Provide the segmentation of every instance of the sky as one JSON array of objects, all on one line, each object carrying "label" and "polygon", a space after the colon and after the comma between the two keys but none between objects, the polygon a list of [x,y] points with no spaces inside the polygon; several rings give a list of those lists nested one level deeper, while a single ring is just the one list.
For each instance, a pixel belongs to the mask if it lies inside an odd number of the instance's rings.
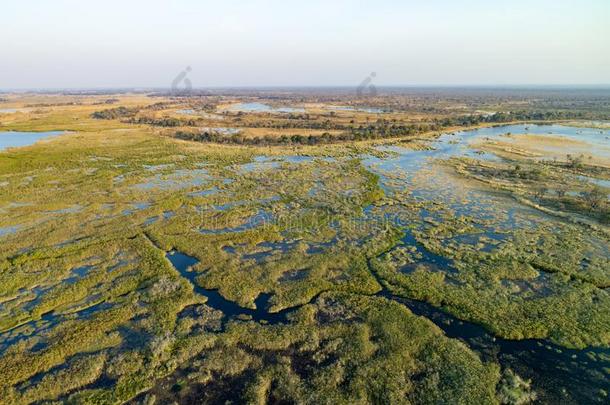
[{"label": "sky", "polygon": [[345,0],[213,0],[0,0],[0,89],[146,87],[169,87],[176,76],[189,67],[188,78],[194,87],[295,86],[356,86],[375,71],[375,85],[427,86],[432,85],[539,85],[610,84],[610,0],[494,0],[385,0],[367,1]]}]

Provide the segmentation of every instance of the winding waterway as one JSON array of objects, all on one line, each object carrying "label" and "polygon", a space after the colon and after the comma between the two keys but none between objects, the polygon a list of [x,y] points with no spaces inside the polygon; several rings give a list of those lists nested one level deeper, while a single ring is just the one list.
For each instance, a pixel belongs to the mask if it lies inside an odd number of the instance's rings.
[{"label": "winding waterway", "polygon": [[[498,362],[505,368],[511,368],[524,378],[530,379],[539,399],[549,403],[590,403],[600,401],[600,393],[608,390],[609,384],[605,371],[610,367],[610,350],[603,348],[591,348],[583,350],[566,349],[544,340],[531,339],[521,340],[509,340],[494,336],[482,326],[461,320],[430,304],[395,296],[384,290],[377,295],[403,304],[416,314],[432,321],[449,337],[462,340],[486,361]],[[607,138],[610,131],[566,127],[558,125],[511,125],[498,127],[491,127],[442,135],[434,142],[431,150],[413,150],[397,147],[381,147],[382,151],[391,152],[387,157],[366,157],[363,162],[366,167],[380,176],[381,185],[388,194],[409,188],[414,198],[424,201],[437,200],[447,204],[458,214],[498,219],[497,211],[501,198],[476,190],[476,198],[465,199],[456,197],[464,191],[447,187],[446,183],[433,177],[444,175],[428,172],[433,160],[464,156],[493,161],[502,159],[490,153],[480,153],[470,148],[468,144],[476,139],[501,137],[508,133],[562,136],[572,139],[584,140],[592,146],[609,144]],[[262,294],[256,299],[256,309],[245,308],[225,299],[216,290],[206,290],[199,286],[196,280],[197,273],[189,270],[198,260],[178,252],[171,252],[167,256],[177,270],[192,283],[196,292],[207,297],[207,305],[223,312],[228,319],[244,318],[267,323],[285,323],[290,321],[289,315],[299,307],[289,308],[276,313],[266,312],[270,295]],[[481,230],[492,240],[501,240],[507,233],[519,228],[535,226],[536,222],[549,220],[548,216],[529,207],[523,206],[513,201],[503,220]],[[419,254],[419,262],[433,264],[449,274],[452,266],[451,260],[429,251],[416,240],[410,229],[405,229],[404,244],[415,248]],[[400,180],[388,175],[401,171]],[[420,217],[431,215],[423,208]],[[427,181],[421,182],[422,172],[426,174]],[[492,250],[493,245],[480,248]],[[468,243],[465,237],[462,243]]]},{"label": "winding waterway", "polygon": [[[499,241],[515,229],[535,226],[537,222],[550,220],[545,214],[515,202],[499,216],[498,211],[503,198],[477,190],[469,190],[469,198],[463,198],[464,190],[449,186],[444,174],[429,170],[434,160],[465,156],[494,162],[502,158],[490,153],[479,153],[468,145],[478,139],[500,137],[508,133],[561,136],[588,143],[593,148],[608,148],[610,130],[575,128],[556,125],[510,125],[444,134],[432,143],[433,150],[414,150],[398,147],[381,147],[380,151],[389,153],[384,157],[365,156],[363,163],[367,169],[379,175],[381,186],[388,196],[409,190],[411,197],[422,202],[437,201],[451,208],[456,214],[491,219],[493,226],[478,225],[478,230],[490,240]],[[437,325],[448,337],[462,340],[484,360],[498,362],[505,368],[512,368],[521,376],[530,379],[541,400],[551,403],[589,403],[600,401],[600,392],[610,390],[607,371],[610,367],[610,350],[605,348],[591,348],[583,350],[564,349],[545,340],[509,340],[495,337],[482,326],[461,320],[430,304],[396,296],[385,289],[377,294],[382,299],[389,299],[403,304],[415,314],[426,318]],[[224,322],[237,319],[273,324],[291,322],[291,316],[300,306],[284,309],[278,312],[268,312],[271,294],[260,294],[255,301],[255,308],[245,308],[223,297],[219,291],[202,288],[197,279],[202,274],[192,270],[199,260],[183,253],[173,250],[164,253],[174,268],[193,285],[194,292],[207,298],[206,305],[224,313]],[[65,320],[65,316],[50,312],[43,315],[40,320],[17,326],[0,334],[0,351],[34,334],[39,334]],[[404,229],[403,243],[417,251],[418,263],[431,264],[450,274],[453,266],[451,260],[428,250],[414,236],[417,226]],[[173,189],[207,184],[210,175],[203,169],[192,173],[179,173],[175,177],[156,175],[139,188],[147,188],[147,184],[156,182]],[[276,170],[283,163],[295,164],[314,161],[308,157],[272,157],[261,156],[237,168],[240,174],[258,170]],[[29,145],[42,138],[59,135],[63,132],[20,133],[14,132],[0,132],[0,149]],[[241,226],[216,230],[199,230],[203,234],[242,232],[258,225],[260,221],[252,220]],[[97,311],[105,310],[109,304],[95,303],[76,313],[75,317],[85,318]],[[74,270],[73,278],[86,277],[89,269],[79,268]],[[273,221],[270,215],[263,210],[256,216],[264,222]],[[434,215],[422,207],[418,217],[422,220]],[[12,228],[0,228],[0,237],[18,231]],[[584,180],[607,186],[607,180],[589,178]],[[32,293],[36,296],[46,293],[33,289]],[[205,193],[217,193],[218,189],[212,188]],[[465,236],[459,243],[471,243]],[[478,249],[494,249],[493,244]],[[377,215],[366,209],[364,215]],[[479,239],[473,239],[472,244],[481,244]],[[135,207],[142,210],[148,206]],[[286,243],[287,252],[291,245]]]},{"label": "winding waterway", "polygon": [[[498,362],[505,368],[511,368],[524,377],[531,379],[540,399],[550,403],[563,403],[567,402],[590,403],[598,400],[599,391],[607,388],[607,380],[604,376],[605,371],[610,365],[610,350],[598,348],[583,350],[565,349],[544,340],[529,339],[525,340],[509,340],[496,337],[487,332],[483,327],[470,322],[463,321],[427,303],[396,296],[384,289],[376,295],[400,303],[417,315],[427,318],[440,328],[448,337],[462,340],[484,360]],[[173,251],[166,253],[166,257],[180,274],[191,282],[195,292],[207,298],[206,305],[222,312],[226,320],[247,319],[270,324],[286,323],[290,321],[290,315],[302,306],[288,308],[278,312],[267,312],[269,294],[261,294],[255,301],[256,309],[245,308],[226,299],[217,291],[202,288],[196,281],[198,273],[191,270],[199,260],[180,252]],[[595,358],[600,354],[605,357]],[[311,302],[317,300],[315,296]]]}]

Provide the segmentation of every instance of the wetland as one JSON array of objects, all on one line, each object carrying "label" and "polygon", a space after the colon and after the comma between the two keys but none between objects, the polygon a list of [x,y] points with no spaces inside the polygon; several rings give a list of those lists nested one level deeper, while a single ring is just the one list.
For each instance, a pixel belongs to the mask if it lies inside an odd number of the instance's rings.
[{"label": "wetland", "polygon": [[[203,403],[462,403],[466,404],[607,403],[610,388],[610,134],[606,104],[578,110],[572,95],[546,105],[534,96],[524,108],[522,98],[463,95],[394,94],[360,102],[344,95],[308,93],[289,96],[282,92],[272,97],[221,95],[173,97],[156,94],[116,94],[113,107],[100,106],[100,96],[18,94],[8,96],[6,109],[23,109],[35,103],[38,110],[0,116],[0,403],[180,404]],[[374,135],[348,141],[344,134],[365,131]],[[216,135],[196,138],[175,135],[195,131]],[[466,114],[455,114],[455,99],[466,105]],[[322,143],[299,141],[308,137],[325,137]],[[476,111],[498,111],[494,120]]]}]

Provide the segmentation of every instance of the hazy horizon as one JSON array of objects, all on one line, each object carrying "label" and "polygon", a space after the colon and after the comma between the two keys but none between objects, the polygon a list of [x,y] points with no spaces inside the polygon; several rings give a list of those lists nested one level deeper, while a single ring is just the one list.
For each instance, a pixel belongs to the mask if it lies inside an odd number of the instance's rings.
[{"label": "hazy horizon", "polygon": [[375,71],[374,84],[381,87],[605,87],[610,83],[610,1],[584,0],[489,2],[474,0],[455,2],[440,0],[424,5],[409,1],[385,1],[371,2],[341,0],[328,4],[319,0],[303,2],[269,0],[216,2],[183,0],[169,4],[160,0],[123,2],[112,0],[101,2],[57,1],[9,2],[1,6],[4,24],[0,25],[2,64],[0,68],[0,89],[76,89],[169,88],[173,80],[189,66],[192,70],[186,75],[194,88],[208,89],[219,88],[355,87]]},{"label": "hazy horizon", "polygon": [[[593,91],[600,90],[610,90],[610,83],[588,84],[508,84],[500,85],[488,84],[464,84],[446,85],[442,84],[390,85],[377,85],[376,87],[381,93],[385,90],[508,90],[589,90]],[[0,88],[0,93],[14,92],[19,93],[32,93],[59,92],[63,91],[70,92],[96,92],[115,91],[119,93],[124,92],[130,92],[171,91],[171,86],[160,87],[148,86],[131,87],[125,86],[108,87],[102,86],[100,87],[63,87],[17,88]],[[339,90],[354,91],[358,86],[336,85],[278,85],[274,86],[262,85],[224,86],[217,86],[199,87],[193,86],[190,91],[227,91],[234,90],[255,91],[296,90]]]}]

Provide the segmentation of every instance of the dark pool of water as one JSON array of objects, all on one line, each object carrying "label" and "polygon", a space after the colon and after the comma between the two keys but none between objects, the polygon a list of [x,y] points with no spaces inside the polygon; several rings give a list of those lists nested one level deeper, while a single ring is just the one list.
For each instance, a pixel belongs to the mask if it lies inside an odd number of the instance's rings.
[{"label": "dark pool of water", "polygon": [[[496,337],[487,332],[482,326],[460,320],[426,303],[394,296],[386,291],[379,295],[403,304],[417,315],[425,317],[435,323],[448,337],[460,339],[487,361],[497,361],[505,368],[510,368],[526,379],[531,379],[534,390],[538,393],[540,401],[546,403],[576,403],[580,404],[591,403],[607,403],[600,390],[609,390],[610,382],[605,371],[610,365],[610,349],[593,348],[582,350],[567,349],[542,340],[529,339],[525,340],[508,340]],[[593,355],[606,354],[606,359],[594,358]]]},{"label": "dark pool of water", "polygon": [[81,266],[76,268],[72,270],[71,274],[64,282],[68,284],[73,284],[84,277],[86,277],[91,271],[95,269],[95,266],[89,265],[84,265],[86,266]]},{"label": "dark pool of water", "polygon": [[442,268],[447,269],[452,269],[454,265],[452,260],[428,250],[425,246],[418,241],[413,234],[410,229],[405,229],[405,235],[402,239],[403,243],[407,246],[415,247],[417,254],[421,257],[420,261],[425,263],[429,263]]},{"label": "dark pool of water", "polygon": [[[427,303],[398,297],[384,291],[377,295],[399,302],[406,306],[415,314],[429,319],[442,329],[448,337],[462,340],[486,361],[497,361],[505,368],[511,368],[524,378],[531,379],[540,399],[552,403],[594,403],[603,401],[600,390],[608,388],[608,381],[604,369],[610,367],[610,350],[598,348],[579,350],[566,349],[543,340],[508,340],[495,337],[486,331],[484,327],[460,320]],[[167,258],[181,275],[189,280],[197,293],[207,297],[207,305],[224,313],[229,319],[243,317],[272,324],[288,322],[287,315],[295,311],[299,307],[287,309],[276,313],[267,312],[271,294],[261,294],[256,300],[256,309],[244,308],[233,302],[226,299],[216,290],[208,290],[200,287],[196,280],[198,273],[190,270],[199,261],[195,258],[176,251],[167,253]],[[594,356],[600,354],[608,355],[605,359]],[[438,258],[430,256],[431,261]]]},{"label": "dark pool of water", "polygon": [[162,219],[165,220],[169,219],[175,216],[176,215],[174,211],[165,211],[159,216],[155,216],[147,218],[143,223],[144,226],[148,226],[158,222],[158,221]]},{"label": "dark pool of water", "polygon": [[232,301],[226,299],[216,290],[205,289],[199,285],[196,279],[199,274],[190,268],[200,262],[195,258],[176,251],[171,251],[165,255],[177,271],[184,277],[190,281],[193,286],[196,293],[205,296],[207,299],[206,305],[218,310],[222,311],[224,315],[230,319],[240,317],[250,318],[255,321],[273,324],[288,322],[287,315],[294,312],[295,308],[290,308],[277,312],[268,312],[270,296],[270,294],[260,294],[255,301],[256,309],[245,308]]},{"label": "dark pool of water", "polygon": [[0,356],[11,346],[21,341],[34,336],[39,336],[42,340],[37,345],[39,351],[47,346],[44,338],[45,332],[49,331],[68,319],[81,320],[88,319],[96,313],[112,308],[113,304],[106,302],[101,302],[83,309],[67,314],[59,314],[53,311],[43,314],[39,320],[33,320],[18,326],[10,330],[0,333]]}]

